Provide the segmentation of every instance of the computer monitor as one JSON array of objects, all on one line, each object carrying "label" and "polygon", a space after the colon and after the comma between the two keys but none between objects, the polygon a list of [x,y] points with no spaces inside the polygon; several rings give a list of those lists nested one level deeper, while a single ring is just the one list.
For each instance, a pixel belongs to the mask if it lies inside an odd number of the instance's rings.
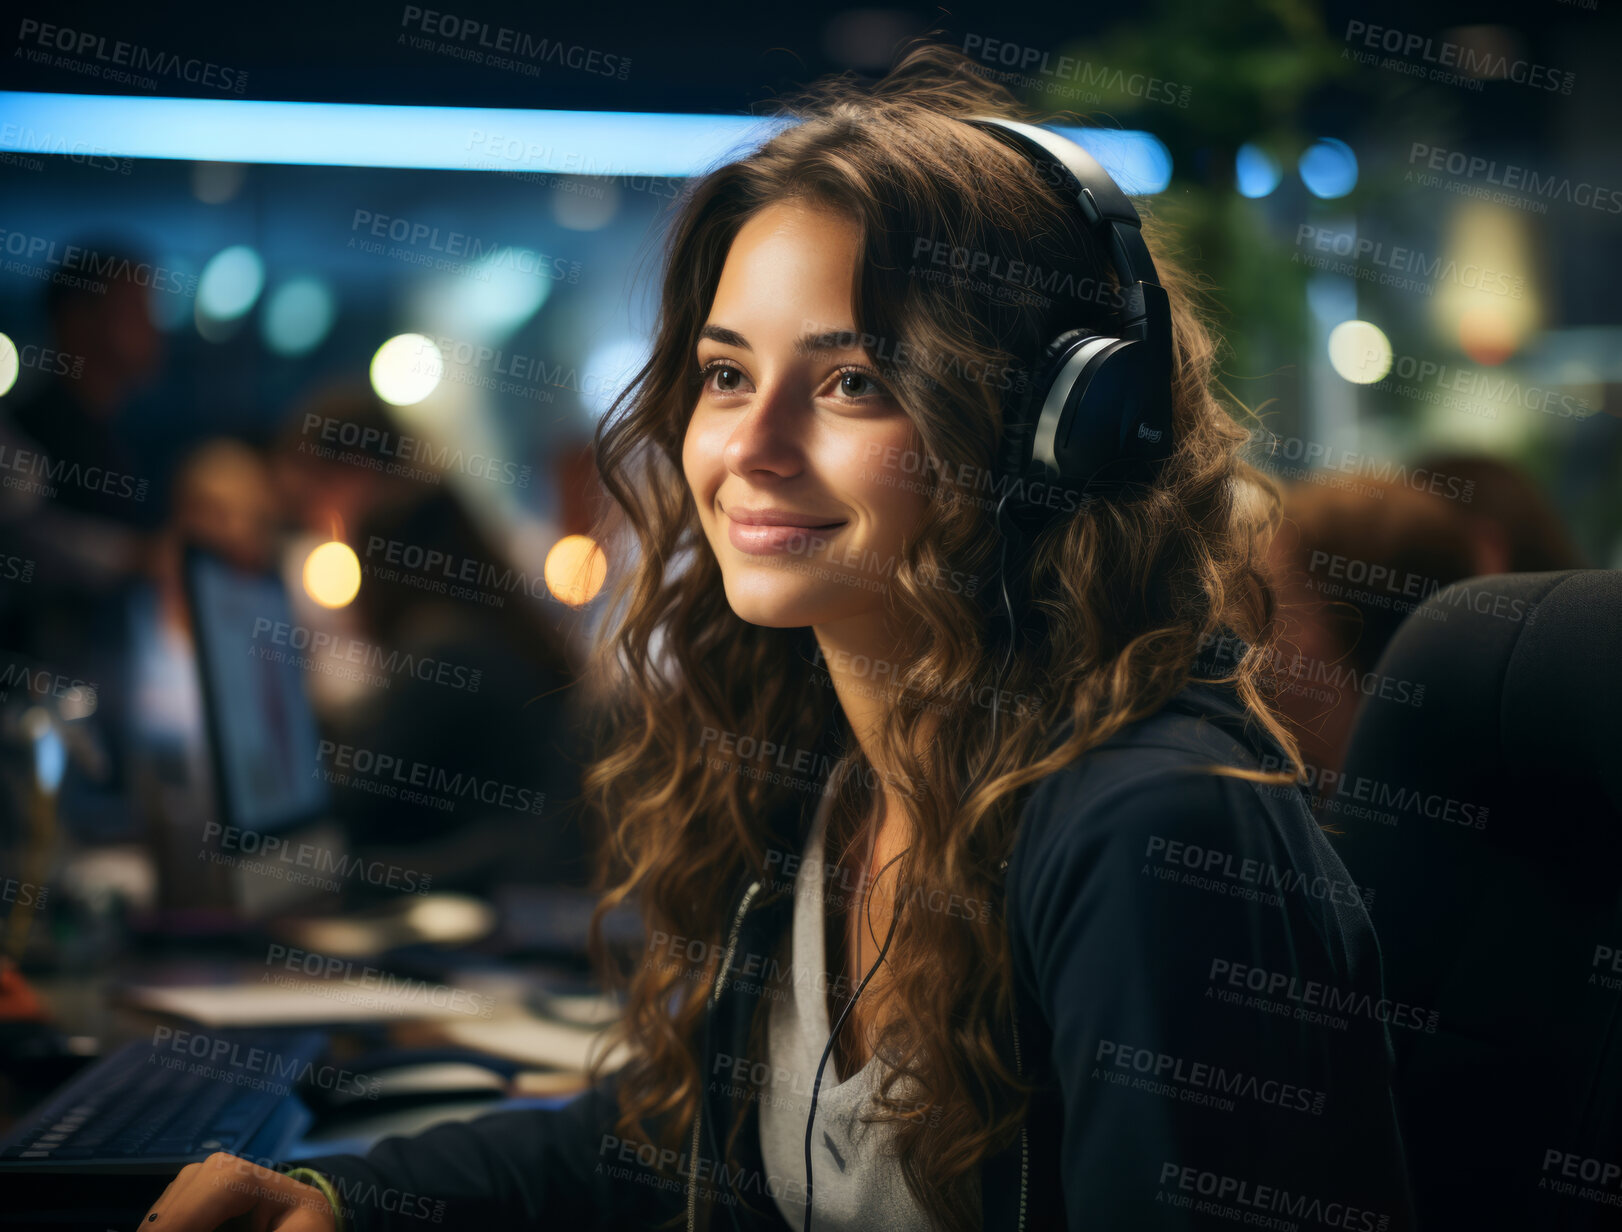
[{"label": "computer monitor", "polygon": [[285,628],[293,623],[291,604],[280,578],[272,573],[248,572],[195,545],[185,552],[185,574],[222,822],[244,831],[270,834],[327,817],[331,803],[325,780],[315,772],[314,754],[321,736],[306,691],[298,654],[255,635],[264,628]]}]

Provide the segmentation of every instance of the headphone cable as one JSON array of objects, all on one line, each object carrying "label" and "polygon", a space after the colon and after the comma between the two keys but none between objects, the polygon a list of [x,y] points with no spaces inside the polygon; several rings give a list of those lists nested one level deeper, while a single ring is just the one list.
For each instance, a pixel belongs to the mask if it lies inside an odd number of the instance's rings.
[{"label": "headphone cable", "polygon": [[[899,910],[892,907],[892,916],[885,940],[875,961],[845,1005],[831,1030],[815,1075],[804,1140],[804,1154],[806,1171],[804,1232],[810,1232],[812,1205],[812,1137],[816,1105],[825,1068],[839,1032],[859,996],[876,973],[883,961],[892,940],[899,917]],[[874,884],[885,871],[905,854],[905,849],[887,863],[873,879]]]},{"label": "headphone cable", "polygon": [[[1006,488],[998,505],[994,519],[1006,531],[1001,537],[998,568],[998,584],[1003,607],[1008,619],[1009,635],[1008,646],[992,692],[990,736],[986,754],[960,795],[960,806],[994,755],[999,712],[998,699],[1002,682],[1011,663],[1018,637],[1018,619],[1008,589],[1007,567],[1009,537],[1019,532],[1012,522],[1004,520],[1005,509],[1012,488]],[[899,908],[893,908],[891,921],[884,942],[874,963],[859,984],[832,1027],[815,1074],[804,1139],[804,1158],[806,1171],[804,1232],[810,1232],[812,1208],[812,1138],[816,1108],[826,1065],[839,1032],[855,1003],[881,965],[892,941],[899,916]],[[909,847],[887,862],[871,880],[874,885],[887,869],[905,854]],[[867,893],[864,889],[863,907],[858,913],[864,916]]]}]

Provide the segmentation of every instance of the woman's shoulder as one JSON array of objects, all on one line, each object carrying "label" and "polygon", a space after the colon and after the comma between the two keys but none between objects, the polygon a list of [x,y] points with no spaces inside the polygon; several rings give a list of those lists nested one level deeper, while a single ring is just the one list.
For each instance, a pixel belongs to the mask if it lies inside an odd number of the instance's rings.
[{"label": "woman's shoulder", "polygon": [[1264,799],[1256,795],[1251,782],[1219,773],[1218,767],[1245,768],[1243,758],[1237,757],[1192,716],[1161,712],[1136,724],[1108,742],[1087,751],[1033,785],[1022,807],[1014,854],[1043,863],[1063,859],[1067,864],[1080,849],[1100,854],[1106,849],[1129,847],[1151,856],[1163,845],[1229,848],[1253,843],[1260,827],[1271,828]]},{"label": "woman's shoulder", "polygon": [[1265,754],[1218,724],[1198,696],[1191,705],[1166,707],[1036,783],[1025,801],[1005,883],[1010,934],[1016,954],[1037,955],[1159,938],[1169,946],[1195,939],[1244,954],[1249,940],[1286,936],[1316,941],[1291,961],[1338,980],[1366,970],[1373,950],[1368,888],[1354,882],[1318,826],[1300,789],[1291,783],[1272,784],[1221,773],[1222,768],[1262,770]]},{"label": "woman's shoulder", "polygon": [[1277,772],[1287,764],[1282,750],[1248,716],[1232,690],[1218,684],[1191,683],[1164,706],[1035,783],[1023,803],[1011,867],[1079,871],[1128,861],[1164,869],[1164,875],[1215,875],[1246,884],[1292,884],[1300,880],[1329,879],[1343,883],[1334,898],[1360,898],[1308,809],[1305,796],[1295,784],[1260,782],[1225,771]]},{"label": "woman's shoulder", "polygon": [[[1087,750],[1035,784],[1026,804],[1027,811],[1044,799],[1049,805],[1067,800],[1099,806],[1108,798],[1147,793],[1147,798],[1175,801],[1192,794],[1209,795],[1194,784],[1198,780],[1229,777],[1209,773],[1214,768],[1274,772],[1286,766],[1283,752],[1247,711],[1230,685],[1197,680],[1191,682],[1152,713],[1129,724],[1102,743]],[[1048,747],[1057,747],[1070,735],[1071,725],[1068,719],[1055,729]]]}]

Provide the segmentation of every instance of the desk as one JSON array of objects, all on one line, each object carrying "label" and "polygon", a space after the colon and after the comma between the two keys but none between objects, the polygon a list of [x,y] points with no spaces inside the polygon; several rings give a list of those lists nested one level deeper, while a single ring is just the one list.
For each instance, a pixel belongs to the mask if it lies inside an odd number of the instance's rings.
[{"label": "desk", "polygon": [[[429,1096],[389,1096],[386,1083],[391,1067],[418,1064],[408,1057],[378,1058],[376,1069],[361,1056],[379,1049],[409,1050],[454,1044],[467,1048],[442,1021],[399,1018],[325,1027],[332,1066],[384,1077],[384,1102],[374,1105],[352,1099],[355,1091],[336,1083],[331,1089],[350,1093],[350,1102],[325,1112],[290,1146],[285,1135],[308,1119],[293,1092],[312,1073],[310,1062],[302,1061],[302,1078],[294,1078],[290,1067],[278,1079],[265,1064],[251,1070],[262,1098],[283,1098],[283,1128],[278,1134],[273,1117],[255,1140],[221,1138],[247,1144],[236,1149],[288,1161],[334,1154],[364,1154],[380,1137],[417,1134],[438,1123],[469,1120],[494,1111],[560,1107],[584,1088],[582,1075],[569,1090],[557,1093],[512,1095],[523,1088],[524,1059],[508,1057],[497,1074],[512,1076],[506,1093],[463,1094],[456,1090]],[[226,1043],[225,1029],[181,1025],[122,1003],[110,995],[113,972],[63,974],[34,981],[59,1030],[99,1040],[105,1054],[125,1043],[162,1046],[161,1061],[183,1037]],[[76,1216],[85,1228],[100,1232],[122,1220],[132,1224],[178,1168],[153,1165],[140,1174],[120,1177],[79,1174],[55,1177],[29,1197]],[[216,1069],[243,1068],[233,1051],[211,1065],[209,1053],[182,1050],[180,1072],[193,1071],[186,1081],[208,1087],[206,1092],[168,1101],[178,1112],[170,1113],[153,1081],[164,1084],[163,1071],[126,1062],[119,1072],[140,1075],[124,1089],[145,1092],[141,1102],[121,1102],[108,1107],[162,1109],[155,1126],[193,1110],[211,1108],[214,1092],[250,1085],[239,1080],[214,1082]],[[169,960],[119,967],[116,974],[121,985],[148,978],[169,982],[202,978],[234,965],[213,960]],[[522,1002],[508,999],[493,1020],[476,1023],[490,1040],[568,1030],[531,1014]],[[60,1083],[50,1082],[7,1090],[3,1112],[8,1125],[32,1112]],[[139,1117],[109,1131],[128,1135],[126,1150],[147,1142]],[[273,1039],[235,1040],[234,1047],[262,1044],[258,1059],[277,1054],[282,1045]],[[312,1039],[297,1056],[317,1057],[321,1041]],[[71,1213],[58,1194],[72,1194]],[[39,1215],[29,1215],[29,1226],[44,1225]],[[15,1226],[0,1209],[0,1226]],[[180,1140],[196,1143],[207,1135],[189,1135]],[[556,1079],[561,1073],[552,1070],[535,1076]],[[13,1174],[13,1184],[34,1184]],[[52,1150],[73,1146],[71,1139]],[[500,1059],[500,1050],[485,1054]],[[204,1057],[193,1065],[189,1056]]]}]

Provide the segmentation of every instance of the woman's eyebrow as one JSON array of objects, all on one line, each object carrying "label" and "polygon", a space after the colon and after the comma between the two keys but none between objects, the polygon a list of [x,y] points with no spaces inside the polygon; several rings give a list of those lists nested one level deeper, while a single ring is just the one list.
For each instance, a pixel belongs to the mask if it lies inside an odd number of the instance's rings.
[{"label": "woman's eyebrow", "polygon": [[699,337],[700,341],[707,339],[715,341],[723,345],[751,351],[753,349],[743,336],[737,332],[715,324],[706,324],[701,330]]},{"label": "woman's eyebrow", "polygon": [[[796,355],[806,357],[830,351],[857,350],[863,349],[857,344],[860,337],[854,329],[835,329],[802,336],[795,344]],[[717,324],[706,324],[700,331],[699,340],[712,340],[724,345],[752,351],[752,347],[740,333]]]}]

